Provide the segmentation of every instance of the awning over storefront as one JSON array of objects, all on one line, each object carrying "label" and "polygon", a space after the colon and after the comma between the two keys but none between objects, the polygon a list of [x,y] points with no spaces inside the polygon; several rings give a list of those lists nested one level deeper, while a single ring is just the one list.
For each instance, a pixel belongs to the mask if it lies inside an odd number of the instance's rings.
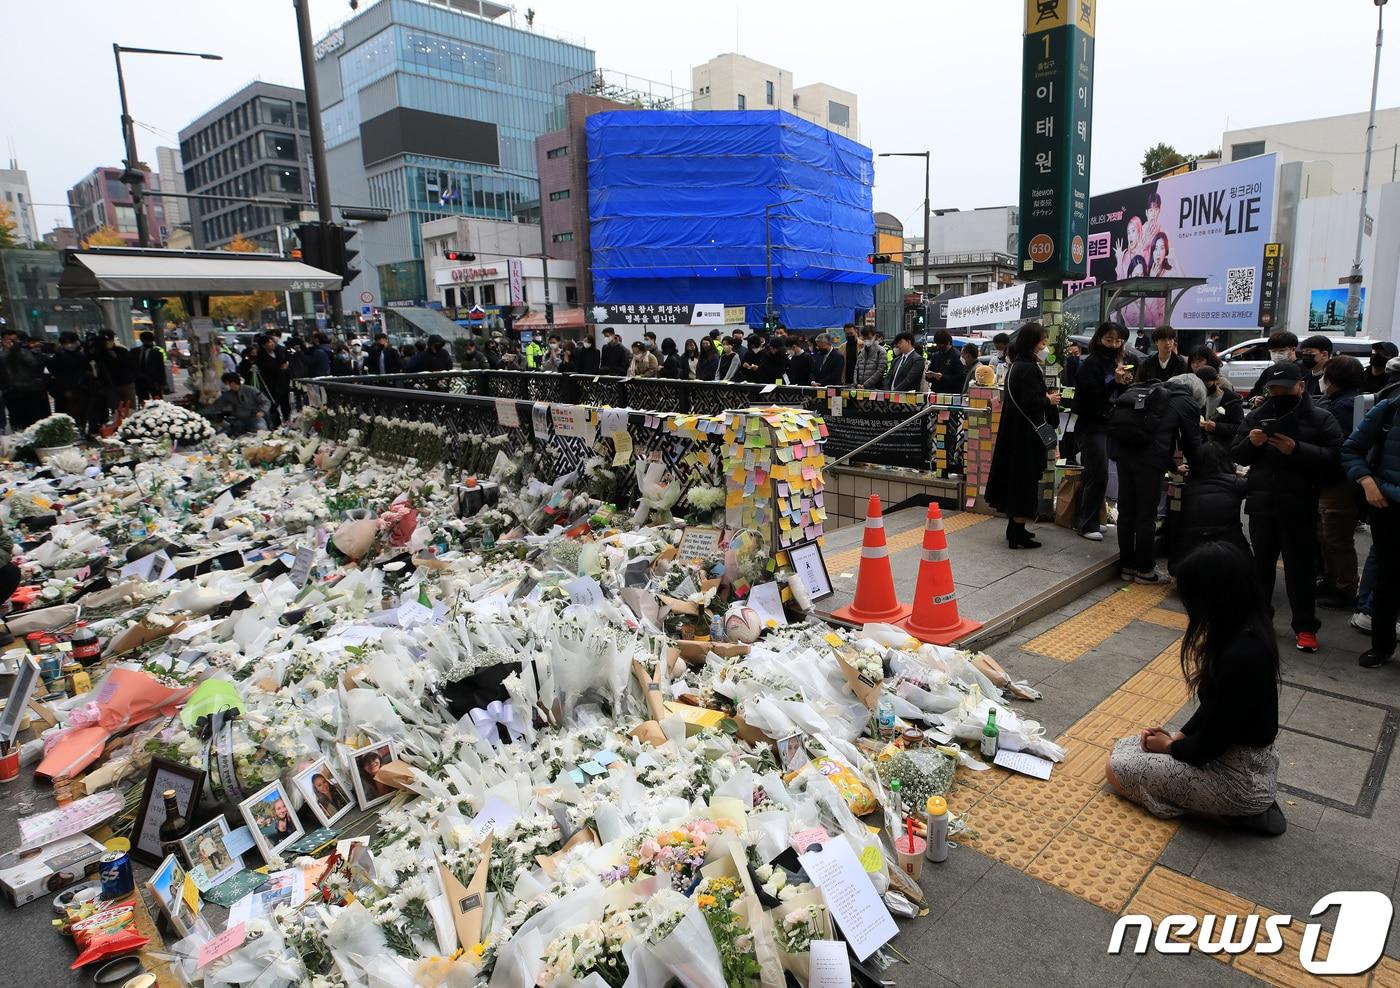
[{"label": "awning over storefront", "polygon": [[[458,324],[439,311],[420,307],[389,307],[381,310],[386,321],[386,330],[397,334],[429,336],[435,334],[449,340],[459,336],[470,335]],[[408,325],[396,324],[396,317]]]},{"label": "awning over storefront", "polygon": [[65,251],[59,285],[61,297],[165,296],[186,294],[244,294],[261,291],[333,291],[341,288],[341,276],[275,255],[218,251],[190,251],[131,248],[97,248]]},{"label": "awning over storefront", "polygon": [[[574,308],[556,308],[554,312],[553,329],[583,329],[585,324],[585,315],[582,307]],[[544,311],[535,310],[513,320],[514,329],[539,330],[548,328]]]}]

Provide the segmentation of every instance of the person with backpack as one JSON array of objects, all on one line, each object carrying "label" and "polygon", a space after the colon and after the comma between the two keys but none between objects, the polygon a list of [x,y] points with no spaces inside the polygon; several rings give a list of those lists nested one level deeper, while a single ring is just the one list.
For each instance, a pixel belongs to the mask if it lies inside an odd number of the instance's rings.
[{"label": "person with backpack", "polygon": [[1102,541],[1104,537],[1100,527],[1100,518],[1109,481],[1108,420],[1115,400],[1133,377],[1122,365],[1125,331],[1115,323],[1105,322],[1098,327],[1090,341],[1088,354],[1082,358],[1076,376],[1069,379],[1075,388],[1076,433],[1083,470],[1076,498],[1073,524],[1077,534],[1092,541]]},{"label": "person with backpack", "polygon": [[1189,464],[1204,442],[1199,423],[1207,401],[1205,385],[1195,374],[1183,373],[1165,382],[1136,383],[1115,400],[1108,424],[1109,452],[1117,463],[1119,487],[1117,527],[1120,577],[1131,582],[1152,585],[1165,582],[1167,578],[1156,569],[1155,559],[1157,515],[1167,472],[1175,468],[1175,453],[1179,448]]},{"label": "person with backpack", "polygon": [[1231,449],[1234,461],[1248,467],[1246,512],[1257,574],[1265,601],[1272,600],[1278,561],[1281,555],[1297,650],[1307,653],[1317,652],[1320,623],[1315,614],[1318,500],[1322,483],[1337,467],[1344,436],[1334,416],[1313,404],[1305,393],[1302,367],[1291,361],[1279,361],[1266,369],[1263,381],[1266,396],[1262,404],[1248,415]]},{"label": "person with backpack", "polygon": [[1189,369],[1186,359],[1177,352],[1177,339],[1175,329],[1168,325],[1157,326],[1152,335],[1152,340],[1156,347],[1157,353],[1156,358],[1149,357],[1136,369],[1135,384],[1141,384],[1156,382],[1164,382],[1174,377],[1187,373]]},{"label": "person with backpack", "polygon": [[1215,541],[1231,543],[1248,555],[1250,551],[1241,526],[1241,510],[1246,492],[1246,483],[1238,474],[1228,449],[1214,442],[1203,442],[1191,460],[1189,472],[1182,490],[1179,520],[1173,527],[1168,566],[1169,573],[1176,577],[1181,561],[1190,550],[1203,543]]},{"label": "person with backpack", "polygon": [[1042,546],[1026,529],[1026,524],[1038,516],[1040,483],[1046,471],[1047,455],[1058,443],[1056,431],[1060,393],[1048,391],[1037,355],[1045,348],[1045,331],[1039,323],[1029,322],[1020,328],[1008,349],[1012,359],[1006,374],[1002,398],[1002,411],[985,492],[986,502],[1007,516],[1006,537],[1009,549],[1034,549]]}]

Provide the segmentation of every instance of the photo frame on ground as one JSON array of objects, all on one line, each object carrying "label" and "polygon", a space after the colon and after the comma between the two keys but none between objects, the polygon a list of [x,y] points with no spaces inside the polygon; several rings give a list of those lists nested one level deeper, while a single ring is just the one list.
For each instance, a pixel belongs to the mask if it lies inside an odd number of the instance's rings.
[{"label": "photo frame on ground", "polygon": [[395,754],[393,743],[386,741],[376,743],[355,751],[350,758],[353,764],[352,779],[357,800],[361,809],[368,809],[390,799],[399,790],[374,780],[374,776],[383,766],[394,760]]},{"label": "photo frame on ground", "polygon": [[167,856],[156,869],[146,886],[178,938],[187,937],[198,914],[198,894],[191,895],[187,890],[188,872],[175,854]]},{"label": "photo frame on ground", "polygon": [[175,789],[177,802],[187,822],[193,820],[206,775],[203,770],[155,756],[151,762],[137,812],[130,853],[137,860],[153,867],[160,865],[163,858],[160,847],[159,830],[165,818],[163,792],[168,789]]},{"label": "photo frame on ground", "polygon": [[292,802],[283,782],[276,780],[239,804],[240,812],[265,860],[271,859],[285,847],[303,836],[304,831],[294,811]]},{"label": "photo frame on ground", "polygon": [[232,854],[224,843],[231,830],[223,814],[187,834],[179,841],[190,875],[198,889],[202,892],[231,878],[242,868],[241,856]]},{"label": "photo frame on ground", "polygon": [[793,545],[788,551],[792,567],[807,589],[813,602],[832,596],[834,592],[820,544],[814,541]]},{"label": "photo frame on ground", "polygon": [[357,804],[357,795],[345,782],[340,771],[327,758],[321,758],[293,778],[295,785],[313,814],[323,827],[331,827]]}]

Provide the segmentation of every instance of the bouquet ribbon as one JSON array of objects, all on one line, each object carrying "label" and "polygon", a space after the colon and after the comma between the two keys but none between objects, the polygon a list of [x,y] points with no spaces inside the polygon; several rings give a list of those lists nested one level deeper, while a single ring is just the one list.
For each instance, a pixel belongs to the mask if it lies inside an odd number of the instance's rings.
[{"label": "bouquet ribbon", "polygon": [[489,702],[485,708],[478,707],[470,710],[470,716],[481,737],[495,747],[500,745],[500,735],[498,729],[503,726],[511,739],[523,738],[524,733],[518,725],[513,708],[508,702],[497,700]]}]

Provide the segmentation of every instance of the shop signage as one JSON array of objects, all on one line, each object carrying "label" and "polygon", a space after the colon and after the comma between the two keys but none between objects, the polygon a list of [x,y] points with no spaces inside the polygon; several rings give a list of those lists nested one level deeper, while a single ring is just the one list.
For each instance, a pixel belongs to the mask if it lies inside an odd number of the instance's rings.
[{"label": "shop signage", "polygon": [[951,298],[941,304],[946,306],[946,326],[950,329],[1037,318],[1041,313],[1042,290],[1040,284],[1028,283],[974,295]]},{"label": "shop signage", "polygon": [[[587,322],[596,324],[673,325],[707,325],[720,326],[728,324],[728,308],[720,304],[641,303],[637,304],[612,304],[591,306],[585,310]],[[732,307],[742,312],[744,307]]]},{"label": "shop signage", "polygon": [[315,45],[314,50],[314,57],[318,62],[329,54],[344,46],[345,40],[343,29],[337,29]]},{"label": "shop signage", "polygon": [[1095,15],[1095,0],[1027,0],[1023,49],[1019,260],[1022,278],[1051,282],[1085,277],[1087,257]]},{"label": "shop signage", "polygon": [[500,276],[498,266],[480,267],[456,268],[450,269],[449,274],[452,281],[456,283],[477,281],[496,278]]},{"label": "shop signage", "polygon": [[1282,267],[1282,243],[1272,242],[1265,244],[1261,269],[1258,325],[1262,328],[1269,329],[1273,327],[1277,315]]}]

